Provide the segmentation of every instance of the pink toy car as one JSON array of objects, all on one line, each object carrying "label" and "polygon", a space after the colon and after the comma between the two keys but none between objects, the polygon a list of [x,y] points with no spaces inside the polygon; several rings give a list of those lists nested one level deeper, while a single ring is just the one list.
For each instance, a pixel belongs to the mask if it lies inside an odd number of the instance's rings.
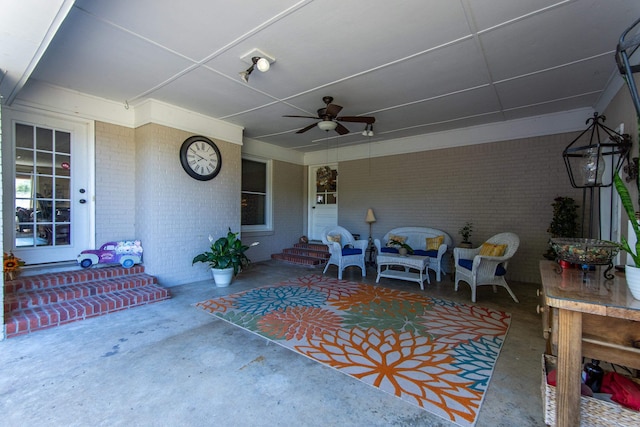
[{"label": "pink toy car", "polygon": [[78,255],[77,260],[81,267],[88,268],[96,264],[114,264],[118,263],[127,269],[142,262],[142,257],[143,249],[139,240],[132,241],[128,241],[108,242],[104,244],[97,250],[84,250]]}]

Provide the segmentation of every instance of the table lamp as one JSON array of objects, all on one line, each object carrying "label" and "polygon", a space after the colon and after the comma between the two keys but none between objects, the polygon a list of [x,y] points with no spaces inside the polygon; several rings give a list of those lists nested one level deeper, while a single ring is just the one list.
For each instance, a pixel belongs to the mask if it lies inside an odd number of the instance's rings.
[{"label": "table lamp", "polygon": [[372,223],[376,222],[376,219],[373,211],[372,208],[369,208],[366,215],[365,222],[369,224],[369,241],[373,240],[372,239]]}]

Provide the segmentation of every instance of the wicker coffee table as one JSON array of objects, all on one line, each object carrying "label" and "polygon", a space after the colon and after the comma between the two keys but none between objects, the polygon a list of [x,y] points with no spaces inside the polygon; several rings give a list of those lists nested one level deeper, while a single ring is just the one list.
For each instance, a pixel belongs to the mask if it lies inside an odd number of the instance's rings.
[{"label": "wicker coffee table", "polygon": [[[429,257],[412,255],[401,255],[393,253],[388,253],[382,252],[377,255],[377,267],[378,273],[376,283],[378,283],[381,277],[410,281],[419,283],[422,290],[424,290],[424,281],[430,284],[429,276],[426,269],[429,264]],[[397,266],[402,267],[404,270],[390,269]]]}]

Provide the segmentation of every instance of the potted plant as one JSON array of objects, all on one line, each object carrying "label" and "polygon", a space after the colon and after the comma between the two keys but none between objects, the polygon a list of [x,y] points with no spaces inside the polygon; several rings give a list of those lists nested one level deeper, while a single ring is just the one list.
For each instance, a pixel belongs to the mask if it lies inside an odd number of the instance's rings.
[{"label": "potted plant", "polygon": [[461,247],[470,248],[472,247],[472,244],[469,239],[473,231],[473,224],[470,222],[466,222],[466,223],[463,227],[459,229],[458,233],[462,236],[463,239],[459,246]]},{"label": "potted plant", "polygon": [[398,250],[399,255],[404,256],[408,254],[413,254],[413,249],[407,244],[403,242],[396,240],[391,240],[389,241],[389,245],[397,248]]},{"label": "potted plant", "polygon": [[[551,238],[573,238],[578,237],[579,226],[577,221],[578,217],[577,210],[579,206],[576,204],[574,199],[570,197],[563,197],[559,196],[554,199],[553,208],[553,217],[547,232],[551,234]],[[551,245],[551,241],[549,241],[549,247],[547,251],[543,256],[547,259],[552,260],[556,260],[556,254]]]},{"label": "potted plant", "polygon": [[[194,257],[192,265],[198,262],[207,263],[211,269],[216,285],[220,287],[228,286],[231,282],[232,278],[238,274],[242,268],[248,267],[251,262],[245,253],[250,247],[243,244],[238,237],[238,233],[234,233],[229,229],[227,235],[216,240],[210,235],[209,240],[211,244],[210,251],[206,251]],[[250,246],[258,245],[257,241]]]},{"label": "potted plant", "polygon": [[[626,281],[634,298],[640,300],[640,235],[639,214],[636,210],[629,191],[619,174],[614,174],[614,184],[633,230],[636,238],[635,246],[632,248],[624,236],[621,236],[621,242],[618,246],[630,255],[633,261],[633,265],[625,265],[625,271]],[[635,183],[637,193],[640,197],[640,182],[636,173],[635,179],[631,180]],[[638,118],[638,137],[640,143],[640,115]]]}]

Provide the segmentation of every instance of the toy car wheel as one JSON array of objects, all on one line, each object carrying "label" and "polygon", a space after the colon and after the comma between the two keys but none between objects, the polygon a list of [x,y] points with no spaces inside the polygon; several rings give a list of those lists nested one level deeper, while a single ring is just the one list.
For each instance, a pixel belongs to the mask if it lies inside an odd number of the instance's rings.
[{"label": "toy car wheel", "polygon": [[131,268],[134,264],[134,260],[130,258],[126,258],[128,259],[124,259],[121,264],[124,268]]},{"label": "toy car wheel", "polygon": [[84,259],[80,262],[80,266],[83,268],[87,268],[91,267],[92,263],[92,260],[88,258],[85,259]]}]

